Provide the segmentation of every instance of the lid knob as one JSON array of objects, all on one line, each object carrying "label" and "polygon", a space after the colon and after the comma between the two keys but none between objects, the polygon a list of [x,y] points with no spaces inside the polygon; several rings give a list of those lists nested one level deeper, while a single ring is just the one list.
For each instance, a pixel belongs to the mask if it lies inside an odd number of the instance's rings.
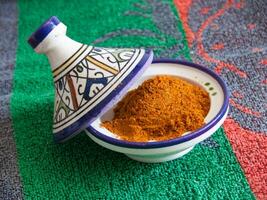
[{"label": "lid knob", "polygon": [[37,47],[52,30],[60,23],[60,20],[55,16],[53,16],[50,18],[41,25],[33,34],[29,37],[28,42],[32,47],[33,48]]}]

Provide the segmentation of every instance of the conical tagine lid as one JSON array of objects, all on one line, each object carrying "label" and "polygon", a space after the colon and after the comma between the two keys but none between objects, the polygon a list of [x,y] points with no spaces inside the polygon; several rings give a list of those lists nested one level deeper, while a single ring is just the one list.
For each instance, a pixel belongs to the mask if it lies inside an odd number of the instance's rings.
[{"label": "conical tagine lid", "polygon": [[66,36],[66,31],[67,27],[56,17],[52,17],[40,26],[31,36],[28,41],[30,45],[34,48],[35,52],[46,54],[49,60],[52,70],[54,82],[55,92],[54,114],[53,121],[53,130],[55,141],[60,142],[67,140],[77,134],[85,128],[98,116],[112,106],[121,95],[125,93],[130,86],[143,72],[152,61],[153,54],[150,50],[127,48],[123,49],[117,48],[103,48],[82,44],[73,40]]}]

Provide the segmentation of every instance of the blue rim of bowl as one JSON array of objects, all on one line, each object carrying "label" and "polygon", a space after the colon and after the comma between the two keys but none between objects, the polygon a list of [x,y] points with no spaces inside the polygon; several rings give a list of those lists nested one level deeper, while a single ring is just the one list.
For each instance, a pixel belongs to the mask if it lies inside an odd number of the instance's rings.
[{"label": "blue rim of bowl", "polygon": [[192,132],[187,135],[182,136],[174,139],[155,142],[130,142],[123,140],[117,139],[103,134],[92,127],[91,126],[87,127],[87,131],[94,136],[99,139],[110,144],[115,145],[120,147],[135,148],[142,149],[155,148],[159,148],[171,146],[183,143],[198,137],[206,132],[216,125],[224,116],[227,112],[227,111],[229,104],[229,92],[228,92],[226,84],[224,82],[216,73],[209,69],[203,66],[193,63],[186,61],[179,60],[173,59],[167,59],[163,58],[161,59],[154,59],[152,63],[163,63],[180,64],[185,65],[189,67],[196,68],[212,76],[220,85],[223,91],[224,95],[224,99],[223,104],[218,114],[207,124],[203,126],[203,127]]},{"label": "blue rim of bowl", "polygon": [[99,116],[106,111],[110,105],[111,104],[117,102],[112,102],[112,100],[124,92],[127,92],[128,87],[130,87],[133,83],[144,71],[147,67],[151,64],[153,56],[153,51],[149,50],[145,50],[145,53],[142,58],[136,66],[122,81],[110,94],[97,105],[78,120],[62,130],[56,133],[54,133],[54,140],[56,143],[65,142],[65,141],[70,139],[75,136],[87,127],[93,121]]}]

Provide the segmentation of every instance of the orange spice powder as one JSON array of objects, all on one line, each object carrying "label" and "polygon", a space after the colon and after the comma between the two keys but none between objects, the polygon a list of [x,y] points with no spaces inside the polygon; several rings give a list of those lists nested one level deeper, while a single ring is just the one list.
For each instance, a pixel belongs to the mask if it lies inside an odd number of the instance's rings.
[{"label": "orange spice powder", "polygon": [[146,81],[136,89],[129,92],[118,104],[114,111],[114,118],[110,121],[103,122],[102,125],[111,132],[117,135],[124,140],[136,142],[159,141],[177,138],[187,131],[193,131],[204,125],[204,119],[208,112],[210,107],[210,103],[209,94],[202,88],[187,81],[171,76],[158,76]]}]

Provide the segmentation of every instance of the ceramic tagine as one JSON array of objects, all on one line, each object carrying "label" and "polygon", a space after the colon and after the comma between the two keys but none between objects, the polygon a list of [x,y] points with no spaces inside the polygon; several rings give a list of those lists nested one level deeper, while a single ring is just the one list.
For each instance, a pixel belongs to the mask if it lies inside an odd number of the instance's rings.
[{"label": "ceramic tagine", "polygon": [[54,113],[53,122],[53,130],[55,141],[60,142],[64,141],[72,137],[88,126],[92,121],[113,105],[121,94],[126,92],[130,85],[137,77],[141,75],[148,65],[151,64],[153,55],[151,51],[142,49],[135,49],[129,48],[125,49],[117,48],[101,48],[83,44],[75,41],[66,36],[66,32],[67,28],[58,18],[53,16],[40,26],[40,28],[30,36],[28,43],[34,48],[35,52],[46,55],[50,63],[54,81],[55,93]]},{"label": "ceramic tagine", "polygon": [[[143,162],[163,162],[175,159],[184,155],[191,151],[195,146],[216,132],[220,127],[227,116],[229,104],[229,93],[226,85],[223,81],[217,74],[205,67],[193,63],[171,59],[161,59],[152,61],[153,55],[151,51],[142,49],[101,48],[83,44],[75,41],[66,36],[66,31],[67,27],[56,17],[51,17],[35,32],[31,35],[28,41],[37,53],[44,54],[48,57],[51,67],[54,80],[55,92],[55,96],[53,126],[54,137],[56,142],[63,142],[79,133],[81,130],[85,130],[88,136],[94,141],[105,148],[122,153],[135,160]],[[117,103],[122,96],[128,91],[137,87],[145,80],[158,75],[168,75],[182,78],[202,87],[209,93],[210,101],[210,109],[204,120],[205,125],[194,131],[185,133],[180,137],[163,141],[131,142],[120,139],[115,133],[111,133],[101,125],[104,120],[111,120]]]}]

